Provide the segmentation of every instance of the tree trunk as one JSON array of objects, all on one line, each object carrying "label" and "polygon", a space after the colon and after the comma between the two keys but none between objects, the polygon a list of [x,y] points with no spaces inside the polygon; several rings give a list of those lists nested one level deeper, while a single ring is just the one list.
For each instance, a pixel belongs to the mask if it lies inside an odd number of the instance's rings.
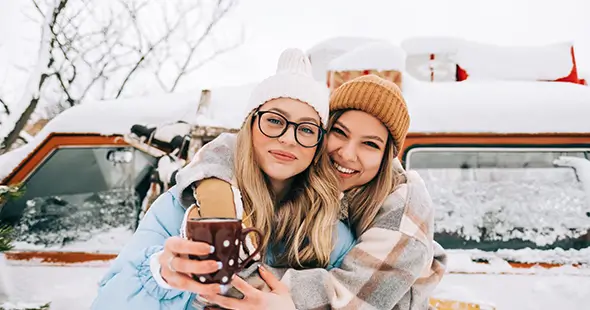
[{"label": "tree trunk", "polygon": [[22,107],[26,106],[20,114],[13,109],[13,117],[19,117],[14,123],[14,125],[5,137],[0,131],[0,155],[9,151],[11,147],[20,135],[20,133],[25,127],[28,121],[35,110],[38,104],[42,87],[45,81],[48,77],[47,73],[53,61],[51,54],[51,28],[57,18],[56,7],[50,7],[45,14],[44,24],[42,30],[40,43],[36,66],[30,75],[23,94],[16,108],[20,110]]}]

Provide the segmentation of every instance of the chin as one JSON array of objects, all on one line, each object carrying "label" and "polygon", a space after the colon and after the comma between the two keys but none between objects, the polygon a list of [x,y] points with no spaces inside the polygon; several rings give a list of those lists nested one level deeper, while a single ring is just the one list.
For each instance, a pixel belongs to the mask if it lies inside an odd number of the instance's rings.
[{"label": "chin", "polygon": [[341,191],[347,191],[353,188],[354,186],[351,184],[344,183],[342,184],[341,185]]},{"label": "chin", "polygon": [[264,171],[268,177],[274,180],[280,181],[284,181],[294,177],[294,176],[298,175],[301,171],[298,171],[298,169],[293,169],[293,167],[289,167],[284,165],[274,165],[272,164],[265,167]]},{"label": "chin", "polygon": [[263,169],[263,171],[269,179],[277,181],[283,181],[287,180],[292,177],[293,177],[293,174],[284,171],[284,167],[281,171],[281,167],[275,167],[271,166],[269,167],[265,167],[265,169]]},{"label": "chin", "polygon": [[290,179],[297,175],[296,173],[292,173],[278,170],[280,168],[276,168],[274,169],[270,169],[271,173],[267,173],[267,176],[272,179],[278,181],[285,181]]},{"label": "chin", "polygon": [[342,191],[346,191],[352,189],[356,187],[358,187],[357,183],[355,180],[351,180],[349,179],[347,180],[341,181],[341,185]]}]

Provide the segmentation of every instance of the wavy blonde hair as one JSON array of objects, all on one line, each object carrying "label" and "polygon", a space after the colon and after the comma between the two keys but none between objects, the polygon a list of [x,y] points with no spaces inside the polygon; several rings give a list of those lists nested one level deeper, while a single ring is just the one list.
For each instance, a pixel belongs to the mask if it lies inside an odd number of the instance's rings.
[{"label": "wavy blonde hair", "polygon": [[[393,161],[397,157],[398,153],[392,136],[389,133],[379,171],[374,178],[364,185],[353,188],[347,191],[345,195],[348,207],[348,215],[350,223],[355,230],[357,236],[359,236],[367,230],[372,225],[379,210],[386,199],[396,188],[399,185],[405,182],[405,176],[403,172],[396,170]],[[344,109],[331,112],[328,127],[328,131],[330,131],[339,118],[346,112],[352,109]]]},{"label": "wavy blonde hair", "polygon": [[333,233],[338,218],[340,207],[338,183],[337,177],[331,166],[329,158],[325,151],[326,141],[325,137],[318,146],[311,165],[303,172],[296,176],[288,193],[280,203],[275,203],[275,199],[268,180],[258,164],[254,153],[252,135],[253,125],[256,117],[253,110],[248,117],[237,135],[237,142],[234,169],[238,187],[241,192],[246,217],[250,220],[253,226],[264,232],[263,240],[259,245],[263,257],[268,255],[267,248],[276,249],[273,253],[276,264],[297,268],[325,267],[329,264],[330,254],[334,246]]}]

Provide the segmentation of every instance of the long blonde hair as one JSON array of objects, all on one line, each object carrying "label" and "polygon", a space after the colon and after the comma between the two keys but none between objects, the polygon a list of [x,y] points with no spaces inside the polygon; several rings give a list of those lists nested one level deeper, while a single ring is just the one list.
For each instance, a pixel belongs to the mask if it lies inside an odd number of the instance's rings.
[{"label": "long blonde hair", "polygon": [[325,151],[326,145],[325,137],[317,148],[312,164],[303,172],[296,176],[290,191],[280,203],[275,204],[275,198],[265,175],[256,161],[252,141],[252,133],[255,116],[253,111],[247,118],[237,136],[237,143],[234,169],[238,187],[241,192],[246,217],[250,219],[254,226],[264,232],[263,241],[258,245],[264,258],[269,247],[277,250],[272,253],[276,264],[297,268],[324,267],[328,265],[334,242],[333,235],[340,208],[338,181],[337,177],[331,166],[329,158]]},{"label": "long blonde hair", "polygon": [[[392,135],[388,133],[388,137],[379,171],[375,177],[366,184],[348,190],[345,194],[348,207],[348,215],[350,223],[355,229],[356,235],[359,236],[367,230],[372,225],[379,210],[389,194],[400,184],[405,182],[405,177],[402,171],[396,171],[393,162],[398,154]],[[350,108],[331,112],[328,127],[328,131],[330,131],[339,118]]]}]

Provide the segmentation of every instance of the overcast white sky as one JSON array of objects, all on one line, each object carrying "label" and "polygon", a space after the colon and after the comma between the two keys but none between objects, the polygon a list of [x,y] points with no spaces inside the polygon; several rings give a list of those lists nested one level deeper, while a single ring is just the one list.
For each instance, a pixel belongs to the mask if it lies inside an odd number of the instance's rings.
[{"label": "overcast white sky", "polygon": [[[273,72],[278,55],[285,47],[297,47],[307,49],[323,40],[337,36],[365,36],[386,39],[396,43],[407,37],[427,35],[455,36],[487,43],[501,44],[534,45],[570,40],[575,42],[579,66],[590,70],[590,1],[584,0],[389,0],[300,0],[296,1],[276,0],[239,0],[239,4],[230,15],[230,23],[243,25],[245,32],[245,42],[241,47],[210,63],[192,77],[196,88],[251,82],[264,78]],[[30,35],[13,28],[14,21],[23,19],[18,13],[16,2],[26,0],[0,0],[0,57],[0,76],[3,72],[2,67],[16,57],[21,57],[25,51],[17,43]],[[0,77],[0,83],[7,77]]]}]

